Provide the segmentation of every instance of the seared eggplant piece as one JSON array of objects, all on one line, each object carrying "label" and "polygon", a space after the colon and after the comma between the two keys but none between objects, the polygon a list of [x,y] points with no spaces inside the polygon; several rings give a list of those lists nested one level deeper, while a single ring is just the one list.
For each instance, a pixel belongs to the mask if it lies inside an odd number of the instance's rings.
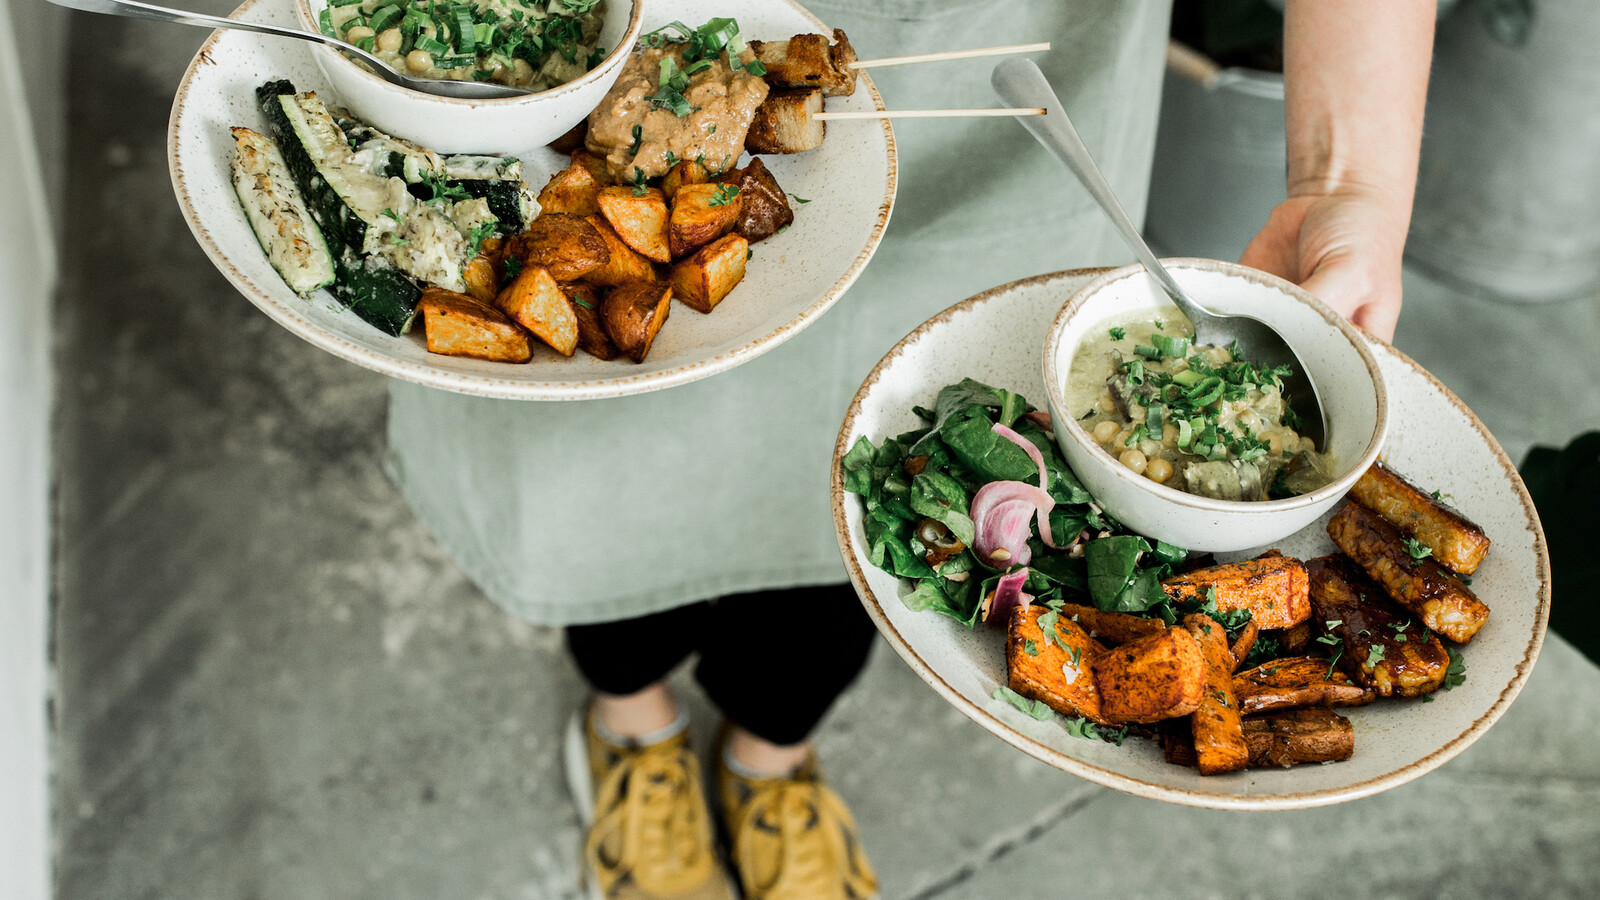
[{"label": "seared eggplant piece", "polygon": [[1430,558],[1412,552],[1411,547],[1395,528],[1375,513],[1356,503],[1349,503],[1328,522],[1327,530],[1336,545],[1353,560],[1397,602],[1419,618],[1430,630],[1458,643],[1468,643],[1488,619],[1489,608],[1469,589]]},{"label": "seared eggplant piece", "polygon": [[1440,688],[1449,666],[1449,656],[1443,645],[1415,616],[1391,601],[1381,588],[1342,555],[1333,555],[1308,561],[1314,622],[1342,643],[1339,664],[1358,682],[1382,696],[1416,697]]}]

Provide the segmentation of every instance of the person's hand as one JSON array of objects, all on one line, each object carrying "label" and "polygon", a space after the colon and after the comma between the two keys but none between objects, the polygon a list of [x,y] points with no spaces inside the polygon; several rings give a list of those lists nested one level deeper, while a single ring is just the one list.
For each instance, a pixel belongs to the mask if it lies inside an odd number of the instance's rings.
[{"label": "person's hand", "polygon": [[1294,196],[1274,208],[1265,226],[1248,245],[1240,259],[1241,264],[1260,269],[1296,283],[1371,334],[1386,341],[1392,340],[1402,303],[1401,264],[1407,215],[1397,215],[1378,194],[1356,188],[1340,188],[1332,192]]}]

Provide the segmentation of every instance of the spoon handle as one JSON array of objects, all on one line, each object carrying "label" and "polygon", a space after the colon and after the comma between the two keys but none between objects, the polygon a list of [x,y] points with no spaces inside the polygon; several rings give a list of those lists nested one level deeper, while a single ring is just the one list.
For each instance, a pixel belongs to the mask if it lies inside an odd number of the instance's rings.
[{"label": "spoon handle", "polygon": [[48,0],[56,5],[77,10],[161,22],[166,22],[212,28],[228,28],[269,35],[302,39],[324,44],[350,55],[355,56],[374,66],[381,78],[389,67],[375,56],[349,44],[312,31],[222,17],[163,7],[134,0]]},{"label": "spoon handle", "polygon": [[1196,324],[1212,315],[1189,299],[1150,249],[1114,194],[1041,71],[1031,60],[1015,59],[1001,63],[992,74],[992,86],[1007,105],[1045,108],[1046,115],[1016,119],[1073,173],[1109,216],[1125,242],[1181,310]]}]

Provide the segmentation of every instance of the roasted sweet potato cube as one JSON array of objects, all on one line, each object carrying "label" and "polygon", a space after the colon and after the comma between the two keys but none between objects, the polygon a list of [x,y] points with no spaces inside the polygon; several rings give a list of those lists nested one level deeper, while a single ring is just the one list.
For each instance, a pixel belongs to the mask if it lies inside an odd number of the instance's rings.
[{"label": "roasted sweet potato cube", "polygon": [[1216,607],[1223,612],[1248,609],[1260,628],[1287,628],[1305,620],[1310,613],[1307,572],[1300,561],[1289,557],[1271,556],[1200,569],[1169,579],[1162,584],[1165,592],[1177,602],[1204,601],[1214,588]]},{"label": "roasted sweet potato cube", "polygon": [[526,265],[546,267],[557,281],[575,281],[609,261],[609,247],[590,223],[583,218],[564,213],[549,213],[538,216],[529,226],[528,230],[510,239],[507,253],[514,256]]},{"label": "roasted sweet potato cube", "polygon": [[439,354],[468,357],[502,362],[527,363],[531,357],[531,346],[528,333],[498,310],[470,296],[431,286],[423,292],[418,306],[423,316],[428,351]]},{"label": "roasted sweet potato cube", "polygon": [[741,201],[741,210],[734,231],[752,243],[766,239],[794,221],[795,216],[786,194],[760,159],[755,159],[742,171],[739,182]]},{"label": "roasted sweet potato cube", "polygon": [[616,180],[610,171],[604,154],[596,153],[584,147],[572,150],[570,158],[573,164],[579,165],[588,170],[598,183],[604,186],[614,185]]},{"label": "roasted sweet potato cube", "polygon": [[[1091,669],[1091,661],[1104,649],[1077,624],[1059,614],[1052,614],[1041,605],[1015,608],[1008,623],[1006,653],[1009,688],[1022,696],[1042,702],[1059,713],[1101,721],[1099,693]],[[1046,635],[1040,621],[1042,616],[1051,616],[1051,625],[1059,642]]]},{"label": "roasted sweet potato cube", "polygon": [[737,234],[728,234],[673,265],[671,273],[671,283],[676,297],[699,312],[708,313],[744,278],[749,243]]},{"label": "roasted sweet potato cube", "polygon": [[1191,731],[1197,756],[1197,767],[1203,776],[1244,769],[1250,761],[1242,729],[1239,705],[1233,691],[1234,660],[1225,631],[1221,625],[1205,614],[1192,614],[1183,618],[1183,627],[1195,640],[1205,661],[1204,687],[1199,706],[1190,716]]},{"label": "roasted sweet potato cube", "polygon": [[661,190],[669,201],[675,198],[677,192],[683,185],[706,183],[713,180],[713,175],[700,160],[684,160],[675,164],[662,179]]},{"label": "roasted sweet potato cube", "polygon": [[642,363],[669,312],[672,289],[669,284],[653,282],[634,282],[617,287],[607,294],[601,305],[601,319],[605,330],[619,351],[637,363]]},{"label": "roasted sweet potato cube", "polygon": [[1092,663],[1095,681],[1100,694],[1102,718],[1111,723],[1149,723],[1192,713],[1199,705],[1205,685],[1205,662],[1193,637],[1182,627],[1171,627],[1160,634],[1124,645],[1097,655]]},{"label": "roasted sweet potato cube", "polygon": [[578,347],[591,355],[603,360],[613,360],[618,354],[617,348],[605,330],[601,319],[602,289],[594,285],[582,282],[570,282],[559,285],[571,303],[578,328]]},{"label": "roasted sweet potato cube", "polygon": [[621,239],[601,215],[588,216],[588,220],[607,244],[609,259],[607,263],[585,275],[584,280],[596,285],[611,287],[630,282],[656,280],[655,270],[650,260],[636,252]]},{"label": "roasted sweet potato cube", "polygon": [[1168,627],[1162,619],[1135,616],[1127,613],[1102,611],[1092,606],[1073,604],[1062,604],[1060,613],[1085,629],[1091,636],[1104,645],[1114,647],[1163,633]]},{"label": "roasted sweet potato cube", "polygon": [[535,265],[524,268],[512,283],[497,296],[496,305],[520,325],[564,356],[572,356],[577,344],[577,325],[571,304],[561,291],[555,279],[547,268]]},{"label": "roasted sweet potato cube", "polygon": [[673,259],[679,259],[710,243],[731,230],[740,213],[741,205],[738,186],[733,185],[705,183],[680,187],[672,207],[669,222],[669,249]]},{"label": "roasted sweet potato cube", "polygon": [[757,110],[746,137],[746,150],[751,153],[793,154],[813,149],[821,145],[825,137],[826,123],[813,117],[823,111],[823,96],[821,90],[773,90]]},{"label": "roasted sweet potato cube", "polygon": [[542,214],[565,213],[581,217],[587,217],[599,213],[597,198],[602,186],[588,169],[574,162],[567,168],[555,174],[540,192],[538,199]]},{"label": "roasted sweet potato cube", "polygon": [[568,154],[585,146],[588,128],[587,118],[581,120],[571,129],[550,143],[548,147],[557,153]]},{"label": "roasted sweet potato cube", "polygon": [[668,233],[670,211],[663,191],[652,188],[639,196],[631,186],[613,186],[603,189],[598,196],[598,205],[601,213],[620,239],[633,250],[656,262],[671,262]]}]

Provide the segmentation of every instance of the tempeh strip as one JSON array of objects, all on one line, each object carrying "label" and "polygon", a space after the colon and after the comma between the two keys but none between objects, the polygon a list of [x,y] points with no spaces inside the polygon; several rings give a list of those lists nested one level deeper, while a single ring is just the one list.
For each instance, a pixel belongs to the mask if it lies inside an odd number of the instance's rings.
[{"label": "tempeh strip", "polygon": [[1381,461],[1374,464],[1351,488],[1349,495],[1404,533],[1410,535],[1432,550],[1433,556],[1442,565],[1460,574],[1472,575],[1490,549],[1490,542],[1481,528],[1450,507],[1388,468]]},{"label": "tempeh strip", "polygon": [[1402,609],[1347,558],[1337,554],[1308,561],[1314,624],[1341,642],[1340,666],[1360,684],[1373,689],[1381,696],[1415,697],[1435,691],[1443,682],[1449,666],[1449,656],[1441,642],[1410,612]]},{"label": "tempeh strip", "polygon": [[1399,532],[1375,513],[1356,503],[1349,503],[1328,522],[1327,530],[1336,545],[1353,560],[1397,602],[1419,617],[1429,629],[1457,643],[1469,642],[1487,620],[1490,611],[1474,593],[1430,558],[1416,558],[1408,550]]}]

